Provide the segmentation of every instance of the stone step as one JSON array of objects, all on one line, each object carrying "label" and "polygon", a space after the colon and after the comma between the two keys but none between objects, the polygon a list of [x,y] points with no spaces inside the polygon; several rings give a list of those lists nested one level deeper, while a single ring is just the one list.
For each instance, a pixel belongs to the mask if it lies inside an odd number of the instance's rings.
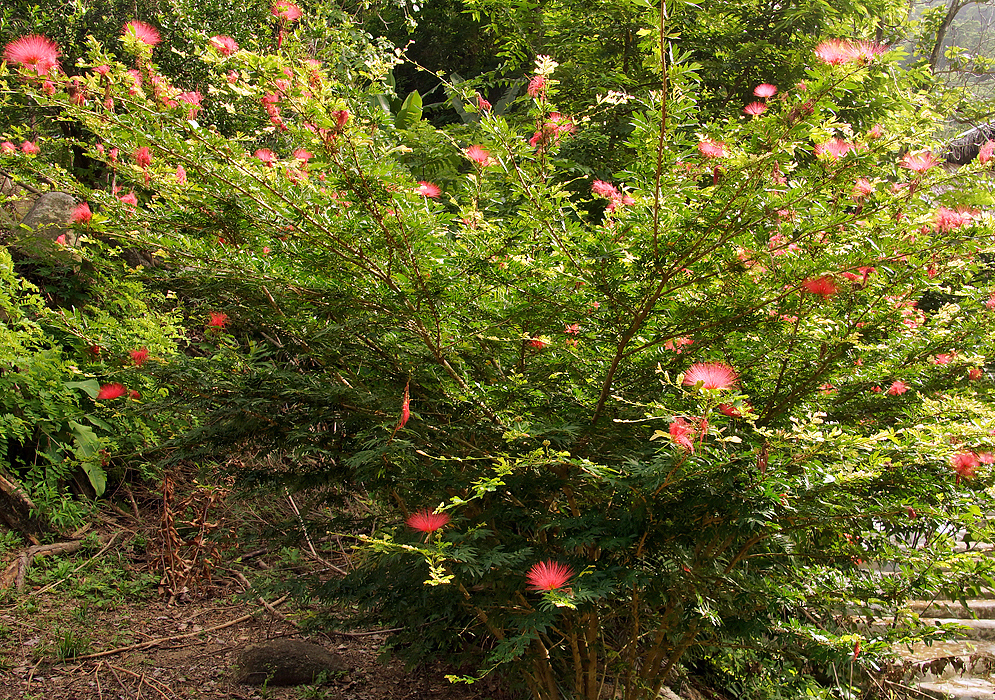
[{"label": "stone step", "polygon": [[964,639],[990,641],[995,640],[995,619],[967,619],[930,617],[922,620],[938,624],[956,624],[962,627],[957,633],[959,638]]},{"label": "stone step", "polygon": [[924,696],[938,700],[991,700],[995,695],[995,684],[985,679],[969,677],[959,677],[950,679],[919,683],[915,686]]},{"label": "stone step", "polygon": [[942,700],[991,700],[995,695],[995,685],[992,681],[995,664],[995,641],[960,639],[934,643],[930,645],[918,643],[911,649],[905,647],[898,650],[906,665],[905,684],[915,687],[926,696]]},{"label": "stone step", "polygon": [[968,607],[964,607],[960,602],[936,600],[930,601],[923,601],[919,600],[910,602],[910,609],[925,618],[955,618],[960,620],[977,618],[987,620],[995,620],[995,600],[990,599],[967,599]]}]

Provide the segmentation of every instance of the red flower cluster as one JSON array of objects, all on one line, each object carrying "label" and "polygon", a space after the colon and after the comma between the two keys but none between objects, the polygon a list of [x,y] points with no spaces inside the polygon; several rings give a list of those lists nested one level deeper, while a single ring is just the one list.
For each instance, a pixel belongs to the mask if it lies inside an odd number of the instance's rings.
[{"label": "red flower cluster", "polygon": [[838,291],[837,285],[831,276],[826,275],[816,278],[811,278],[806,280],[802,283],[802,287],[809,292],[820,296],[826,299],[836,294]]},{"label": "red flower cluster", "polygon": [[934,214],[934,222],[933,227],[935,231],[946,233],[961,227],[969,223],[973,220],[973,215],[968,211],[961,209],[956,210],[940,206]]},{"label": "red flower cluster", "polygon": [[303,16],[301,9],[295,4],[286,0],[278,0],[271,6],[271,14],[276,17],[282,20],[291,22],[296,21]]},{"label": "red flower cluster", "polygon": [[694,452],[694,427],[682,418],[677,418],[669,425],[669,433],[672,440],[676,445],[689,452]]},{"label": "red flower cluster", "polygon": [[816,156],[826,160],[835,161],[843,157],[849,152],[856,149],[854,144],[837,138],[833,138],[826,142],[821,144],[817,144],[814,149]]},{"label": "red flower cluster", "polygon": [[698,151],[706,158],[719,158],[727,156],[724,143],[720,141],[716,141],[712,139],[706,139],[699,142],[697,146]]},{"label": "red flower cluster", "polygon": [[900,162],[900,166],[918,173],[923,173],[932,168],[939,165],[940,161],[929,151],[922,151],[914,153],[907,153]]},{"label": "red flower cluster", "polygon": [[209,40],[212,47],[224,56],[229,56],[238,51],[239,47],[237,43],[232,37],[225,35],[218,35],[213,37]]},{"label": "red flower cluster", "polygon": [[122,36],[126,38],[135,39],[149,47],[153,47],[161,42],[161,37],[157,29],[143,22],[135,20],[127,23],[123,29]]},{"label": "red flower cluster", "polygon": [[441,189],[435,184],[425,181],[419,181],[418,186],[415,190],[416,193],[425,197],[432,198],[438,198],[441,193]]},{"label": "red flower cluster", "polygon": [[533,564],[526,576],[527,590],[544,591],[550,591],[562,588],[575,573],[569,566],[556,562],[547,560]]},{"label": "red flower cluster", "polygon": [[868,41],[859,41],[853,42],[845,40],[835,39],[822,42],[816,47],[815,52],[817,58],[828,65],[841,65],[849,63],[857,63],[866,64],[879,55],[887,51],[888,47]]},{"label": "red flower cluster", "polygon": [[956,481],[959,485],[961,478],[970,479],[974,477],[977,468],[979,464],[979,459],[978,455],[970,451],[955,453],[951,459],[951,467],[957,475]]},{"label": "red flower cluster", "polygon": [[427,509],[423,509],[414,513],[406,520],[406,524],[413,529],[427,533],[433,532],[443,527],[450,522],[450,518],[448,514],[444,513],[436,513],[432,512]]},{"label": "red flower cluster", "polygon": [[3,53],[3,59],[10,63],[17,63],[41,76],[49,73],[51,69],[58,66],[59,49],[56,43],[41,35],[29,35],[15,40],[7,44]]},{"label": "red flower cluster", "polygon": [[703,389],[727,389],[733,387],[737,381],[739,375],[730,367],[722,363],[713,362],[711,363],[696,363],[691,366],[684,375],[683,384],[687,386],[695,386],[700,382]]},{"label": "red flower cluster", "polygon": [[621,206],[628,206],[635,204],[635,200],[630,195],[622,193],[614,186],[609,183],[599,180],[595,180],[592,184],[592,193],[611,199],[608,211],[614,211]]},{"label": "red flower cluster", "polygon": [[547,145],[557,142],[563,135],[575,133],[576,127],[571,118],[563,115],[558,112],[552,112],[541,130],[535,132],[529,142],[531,146],[540,149],[544,149]]},{"label": "red flower cluster", "polygon": [[139,349],[130,351],[130,356],[136,367],[141,367],[147,360],[149,356],[149,351],[144,347]]},{"label": "red flower cluster", "polygon": [[101,400],[110,400],[118,398],[124,395],[127,391],[123,384],[119,383],[109,383],[111,384],[102,385],[99,390],[96,399]]}]

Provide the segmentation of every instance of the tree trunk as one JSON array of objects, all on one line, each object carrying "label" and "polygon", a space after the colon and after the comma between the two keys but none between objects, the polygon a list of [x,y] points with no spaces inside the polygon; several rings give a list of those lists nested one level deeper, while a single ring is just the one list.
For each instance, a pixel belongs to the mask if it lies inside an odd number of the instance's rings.
[{"label": "tree trunk", "polygon": [[42,536],[49,532],[49,528],[45,524],[43,520],[31,513],[35,506],[28,496],[17,484],[0,474],[0,519],[12,529],[20,533],[35,545],[39,544]]}]

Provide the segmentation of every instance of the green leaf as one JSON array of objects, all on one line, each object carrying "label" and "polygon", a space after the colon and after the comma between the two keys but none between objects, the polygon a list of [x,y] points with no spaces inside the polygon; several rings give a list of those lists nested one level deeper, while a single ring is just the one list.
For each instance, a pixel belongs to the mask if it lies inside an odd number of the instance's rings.
[{"label": "green leaf", "polygon": [[98,381],[94,379],[78,382],[65,382],[65,387],[68,389],[81,389],[87,393],[92,399],[95,399],[100,389],[100,385]]},{"label": "green leaf", "polygon": [[416,123],[422,119],[422,98],[418,90],[413,90],[404,100],[398,113],[395,118],[395,125],[398,129],[405,130],[410,128]]},{"label": "green leaf", "polygon": [[106,473],[103,469],[99,460],[82,461],[82,467],[95,491],[96,496],[100,496],[106,491]]}]

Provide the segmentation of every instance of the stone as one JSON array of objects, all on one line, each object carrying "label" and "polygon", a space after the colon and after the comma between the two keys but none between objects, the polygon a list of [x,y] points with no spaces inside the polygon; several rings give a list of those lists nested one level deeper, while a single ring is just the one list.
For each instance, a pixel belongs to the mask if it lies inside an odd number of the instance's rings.
[{"label": "stone", "polygon": [[286,639],[276,639],[245,649],[238,658],[235,676],[236,683],[252,685],[283,686],[306,685],[314,684],[322,673],[330,680],[333,675],[346,672],[350,669],[341,658],[320,646],[298,640]]},{"label": "stone", "polygon": [[53,241],[59,236],[70,232],[69,225],[70,220],[77,203],[74,197],[64,192],[51,191],[41,194],[27,214],[22,219],[21,223],[48,239]]}]

